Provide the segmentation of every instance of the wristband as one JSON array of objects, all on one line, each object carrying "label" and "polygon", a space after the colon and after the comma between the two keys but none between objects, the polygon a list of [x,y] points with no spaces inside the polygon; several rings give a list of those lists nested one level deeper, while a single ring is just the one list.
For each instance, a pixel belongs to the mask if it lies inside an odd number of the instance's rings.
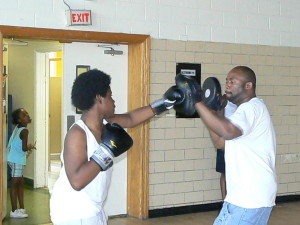
[{"label": "wristband", "polygon": [[168,110],[172,109],[176,101],[177,100],[171,100],[163,98],[158,100],[157,100],[151,103],[150,106],[154,112],[155,115],[158,115],[167,110]]},{"label": "wristband", "polygon": [[166,109],[164,105],[164,99],[161,99],[157,100],[151,103],[150,105],[152,109],[153,110],[155,115],[158,115],[165,111]]},{"label": "wristband", "polygon": [[99,146],[99,148],[95,150],[94,154],[91,157],[102,169],[104,171],[110,168],[113,164],[113,158],[114,158],[112,153],[109,148],[105,146],[105,145],[101,143]]}]

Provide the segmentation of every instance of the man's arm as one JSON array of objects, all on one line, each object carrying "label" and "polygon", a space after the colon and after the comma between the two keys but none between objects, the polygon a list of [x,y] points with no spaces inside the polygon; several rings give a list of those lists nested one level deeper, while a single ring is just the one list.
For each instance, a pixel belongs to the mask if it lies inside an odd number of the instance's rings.
[{"label": "man's arm", "polygon": [[151,107],[150,106],[146,106],[144,107],[138,108],[132,111],[128,112],[124,114],[116,114],[109,118],[104,118],[110,123],[116,123],[123,127],[124,128],[131,128],[155,116],[155,115]]},{"label": "man's arm", "polygon": [[219,149],[225,149],[225,139],[222,137],[221,137],[217,134],[211,130],[209,128],[209,132],[213,142],[214,146]]},{"label": "man's arm", "polygon": [[[214,145],[217,149],[221,149],[224,150],[225,148],[225,139],[217,134],[211,130],[209,128],[209,132],[212,139]],[[210,110],[211,112],[215,114],[221,118],[224,118],[225,108],[227,104],[227,100],[224,98],[222,98],[221,103],[221,109],[216,111],[214,110]]]},{"label": "man's arm", "polygon": [[228,120],[224,117],[221,117],[216,114],[211,112],[210,109],[201,102],[199,102],[195,104],[196,109],[201,118],[204,123],[208,128],[210,130],[217,135],[225,140],[229,140],[233,139],[242,135],[242,131]]}]

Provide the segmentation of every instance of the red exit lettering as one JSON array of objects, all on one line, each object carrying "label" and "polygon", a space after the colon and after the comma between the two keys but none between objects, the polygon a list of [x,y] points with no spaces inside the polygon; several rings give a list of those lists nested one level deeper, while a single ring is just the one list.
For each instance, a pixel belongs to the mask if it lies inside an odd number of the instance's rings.
[{"label": "red exit lettering", "polygon": [[80,22],[89,22],[90,18],[90,14],[88,13],[72,13],[72,22],[76,23],[77,21],[77,23]]}]

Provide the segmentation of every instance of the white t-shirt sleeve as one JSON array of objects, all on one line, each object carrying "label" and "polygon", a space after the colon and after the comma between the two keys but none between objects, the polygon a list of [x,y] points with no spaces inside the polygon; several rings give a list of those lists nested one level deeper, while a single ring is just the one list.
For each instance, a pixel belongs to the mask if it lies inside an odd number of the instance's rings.
[{"label": "white t-shirt sleeve", "polygon": [[229,102],[231,101],[228,101],[226,107],[225,106],[224,116],[227,118],[231,116],[236,110],[237,109],[237,105],[234,105],[236,104]]},{"label": "white t-shirt sleeve", "polygon": [[244,136],[250,133],[255,123],[255,107],[253,107],[253,104],[245,103],[244,103],[238,107],[235,113],[228,118],[230,121],[242,131],[242,136]]}]

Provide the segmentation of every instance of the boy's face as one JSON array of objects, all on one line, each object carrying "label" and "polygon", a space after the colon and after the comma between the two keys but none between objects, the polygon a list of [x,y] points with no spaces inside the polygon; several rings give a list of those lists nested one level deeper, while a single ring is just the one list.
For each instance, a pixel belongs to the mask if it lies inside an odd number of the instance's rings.
[{"label": "boy's face", "polygon": [[105,110],[106,108],[105,117],[107,118],[113,115],[114,115],[115,109],[115,102],[113,98],[112,97],[112,93],[111,89],[109,89],[106,94],[107,95],[103,98],[103,102],[105,105]]}]

